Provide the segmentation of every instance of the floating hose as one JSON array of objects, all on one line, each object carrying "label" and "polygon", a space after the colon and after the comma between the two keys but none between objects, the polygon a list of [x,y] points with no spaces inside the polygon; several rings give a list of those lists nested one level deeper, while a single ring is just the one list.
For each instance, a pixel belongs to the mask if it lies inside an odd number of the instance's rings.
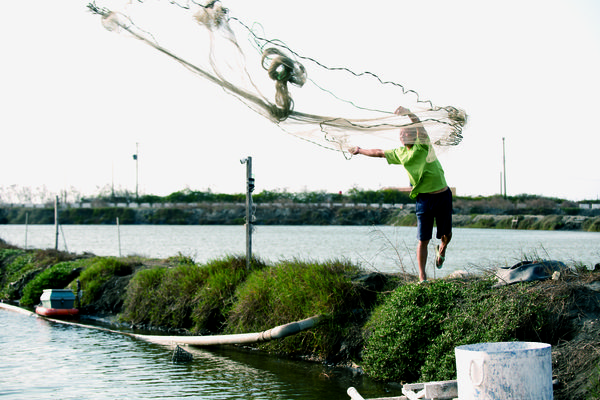
[{"label": "floating hose", "polygon": [[[247,344],[263,342],[286,337],[316,326],[319,322],[322,316],[314,316],[306,319],[278,326],[262,332],[254,333],[207,336],[175,336],[153,335],[145,335],[126,332],[90,325],[44,317],[43,318],[56,322],[122,334],[146,341],[159,344],[184,344],[198,346],[210,346],[230,344]],[[25,309],[0,302],[0,308],[36,316],[38,315]]]}]

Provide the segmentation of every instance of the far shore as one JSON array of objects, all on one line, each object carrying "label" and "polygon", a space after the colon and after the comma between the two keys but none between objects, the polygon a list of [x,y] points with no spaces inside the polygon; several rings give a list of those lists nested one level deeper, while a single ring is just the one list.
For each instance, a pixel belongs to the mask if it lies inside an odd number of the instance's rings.
[{"label": "far shore", "polygon": [[[201,203],[184,203],[162,204],[158,206],[145,206],[121,204],[114,204],[96,207],[64,205],[58,208],[56,214],[53,207],[36,207],[24,205],[14,206],[0,206],[0,224],[54,224],[57,214],[61,225],[133,225],[244,225],[246,218],[246,207],[244,203],[230,202],[205,202]],[[315,203],[273,202],[269,203],[256,203],[253,208],[254,225],[373,225],[416,226],[416,218],[413,204],[357,203],[337,203],[333,202]],[[453,221],[454,227],[544,230],[563,230],[600,232],[600,210],[590,209],[520,209],[516,210],[466,205],[463,201],[459,200],[455,202]]]}]

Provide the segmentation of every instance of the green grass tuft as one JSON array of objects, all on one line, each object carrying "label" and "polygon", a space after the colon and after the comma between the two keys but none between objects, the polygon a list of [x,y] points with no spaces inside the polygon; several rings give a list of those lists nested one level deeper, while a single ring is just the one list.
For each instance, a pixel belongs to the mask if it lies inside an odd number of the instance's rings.
[{"label": "green grass tuft", "polygon": [[[50,267],[61,262],[75,260],[77,257],[69,253],[52,250],[26,250],[11,248],[0,248],[0,298],[7,300],[15,300],[22,297],[25,285],[33,279],[38,274]],[[33,300],[36,305],[37,300],[26,299],[26,304]]]},{"label": "green grass tuft", "polygon": [[244,257],[229,256],[223,259],[212,261],[205,265],[197,265],[188,258],[179,258],[170,260],[181,262],[177,266],[168,268],[163,266],[139,271],[130,281],[124,303],[124,310],[120,319],[136,324],[143,324],[190,330],[203,333],[219,331],[226,318],[226,313],[233,301],[232,297],[238,284],[243,281],[252,270],[261,268],[265,265],[254,258],[250,270],[246,270],[246,261]]},{"label": "green grass tuft", "polygon": [[238,286],[245,281],[253,271],[259,271],[265,268],[265,264],[257,258],[253,258],[248,270],[246,263],[246,257],[229,256],[223,259],[212,260],[202,267],[206,275],[204,284],[198,288],[194,298],[194,306],[192,311],[193,331],[206,333],[215,332],[220,332],[223,328],[230,310],[235,300],[235,292]]},{"label": "green grass tuft", "polygon": [[42,268],[32,264],[33,256],[22,250],[7,249],[3,249],[0,253],[1,278],[0,281],[2,285],[0,289],[0,297],[5,300],[14,300],[19,298],[20,294],[15,284],[18,281],[27,277],[29,272],[35,273],[35,269]]},{"label": "green grass tuft", "polygon": [[96,257],[88,260],[82,261],[82,265],[86,267],[81,273],[79,277],[83,291],[81,302],[82,307],[97,300],[102,294],[103,285],[114,276],[124,276],[132,274],[135,266],[138,262],[134,259],[127,259],[112,257]]},{"label": "green grass tuft", "polygon": [[227,324],[227,332],[259,332],[280,325],[285,324],[317,315],[329,315],[317,328],[262,346],[267,350],[292,354],[305,354],[313,352],[325,357],[335,350],[333,344],[339,342],[349,319],[345,314],[350,310],[361,308],[360,297],[356,287],[350,280],[361,270],[348,262],[335,260],[318,263],[293,260],[283,262],[252,274],[236,293],[237,300],[231,311]]},{"label": "green grass tuft", "polygon": [[159,294],[159,290],[163,277],[167,272],[166,267],[155,267],[138,271],[131,280],[128,285],[123,307],[123,312],[119,318],[134,324],[149,323],[153,320],[153,315],[157,313],[156,299]]}]

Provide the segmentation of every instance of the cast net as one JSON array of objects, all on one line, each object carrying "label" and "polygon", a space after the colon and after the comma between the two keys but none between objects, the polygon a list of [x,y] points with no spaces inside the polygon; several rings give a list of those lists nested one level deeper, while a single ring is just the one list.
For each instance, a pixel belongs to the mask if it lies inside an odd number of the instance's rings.
[{"label": "cast net", "polygon": [[[429,159],[435,158],[433,147],[457,146],[462,141],[462,133],[467,117],[465,111],[452,106],[436,106],[429,100],[422,100],[416,91],[407,89],[399,83],[384,80],[372,72],[355,72],[348,68],[327,66],[315,59],[296,52],[280,40],[266,38],[258,24],[250,26],[217,1],[201,4],[191,1],[162,1],[147,0],[134,2],[115,2],[115,8],[92,3],[87,6],[92,12],[101,16],[102,23],[108,30],[132,36],[175,60],[196,74],[218,85],[252,109],[270,120],[286,132],[320,146],[343,153],[348,158],[351,146],[390,148],[399,147],[399,128],[413,128],[428,135],[412,135],[421,142],[432,144]],[[411,112],[395,112],[399,108]]]}]

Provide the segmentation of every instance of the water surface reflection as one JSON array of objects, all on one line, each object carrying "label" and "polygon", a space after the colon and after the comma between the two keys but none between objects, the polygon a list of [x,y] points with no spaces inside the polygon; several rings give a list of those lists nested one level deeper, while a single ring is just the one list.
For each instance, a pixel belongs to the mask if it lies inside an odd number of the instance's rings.
[{"label": "water surface reflection", "polygon": [[335,369],[317,364],[279,359],[254,351],[247,351],[226,347],[206,349],[187,348],[194,356],[194,361],[184,364],[172,364],[171,359],[173,349],[112,332],[57,323],[0,309],[0,396],[7,399],[33,398],[38,399],[153,399],[162,398],[231,399],[347,399],[346,389],[354,385],[365,395],[374,397],[386,395],[385,388],[345,369]]}]

